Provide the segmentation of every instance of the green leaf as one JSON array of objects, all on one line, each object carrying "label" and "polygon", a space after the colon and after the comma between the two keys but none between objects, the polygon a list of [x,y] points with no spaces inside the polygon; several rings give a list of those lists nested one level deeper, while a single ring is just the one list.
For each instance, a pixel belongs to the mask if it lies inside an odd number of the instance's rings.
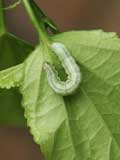
[{"label": "green leaf", "polygon": [[60,42],[66,45],[66,46],[79,63],[83,77],[82,83],[75,95],[69,96],[64,98],[58,95],[49,87],[43,67],[44,61],[48,61],[55,64],[55,60],[52,56],[52,52],[47,48],[41,45],[37,47],[35,51],[31,54],[24,64],[24,78],[21,84],[20,90],[23,95],[23,104],[25,111],[25,116],[27,119],[27,123],[34,137],[35,142],[40,145],[43,155],[44,153],[45,160],[62,160],[60,159],[69,160],[120,160],[120,101],[119,103],[120,95],[119,86],[120,82],[120,78],[119,74],[120,70],[120,41],[115,33],[105,33],[100,30],[96,31],[80,31],[63,33],[53,37],[52,40],[56,42]]},{"label": "green leaf", "polygon": [[45,71],[43,69],[43,65],[45,61],[49,61],[50,63],[55,64],[57,68],[62,69],[55,63],[56,59],[50,49],[46,47],[42,44],[35,49],[29,56],[21,66],[20,77],[21,81],[19,90],[23,96],[22,104],[25,110],[25,115],[28,125],[36,143],[40,145],[41,150],[44,155],[45,160],[120,160],[120,101],[119,103],[120,95],[120,68],[120,40],[115,33],[106,33],[100,30],[96,31],[78,31],[62,33],[51,38],[53,41],[65,44],[80,66],[83,78],[82,82],[75,95],[64,97],[60,96],[53,91],[48,84]]},{"label": "green leaf", "polygon": [[[4,20],[4,14],[3,5],[2,7],[3,0],[0,0],[0,70],[6,69],[15,65],[17,65],[22,62],[33,49],[34,48],[30,45],[32,44],[27,43],[19,38],[7,32],[6,26]],[[27,123],[26,122],[23,116],[23,110],[21,106],[21,96],[16,88],[12,88],[12,90],[10,90],[0,89],[0,125],[14,126],[23,126]],[[18,85],[17,77],[18,79],[22,76],[17,68],[19,67],[13,67],[12,69],[11,67],[11,72],[9,72],[9,69],[5,71],[0,72],[0,87],[4,88],[5,87],[9,88],[10,87]],[[15,73],[18,72],[17,74]]]},{"label": "green leaf", "polygon": [[[0,78],[3,74],[6,74],[7,72],[7,68],[12,67],[13,67],[12,73],[14,73],[14,68],[13,66],[18,64],[24,61],[24,60],[33,49],[33,48],[31,45],[11,34],[6,32],[0,36],[0,70],[6,69],[5,73],[3,70],[0,74]],[[21,106],[21,98],[22,98],[17,89],[12,88],[12,90],[10,90],[0,89],[0,125],[14,126],[22,126],[26,125],[26,122],[23,115],[23,109]],[[6,86],[7,88],[10,84],[11,87],[11,83],[14,84],[10,81],[14,78],[11,73],[6,77],[11,76],[11,77],[7,78],[7,81],[3,79],[4,77],[1,79],[0,80],[0,86],[4,84],[5,86],[2,87],[2,88]],[[18,72],[19,77],[20,76],[20,72]],[[8,72],[9,74],[9,70],[8,68]],[[16,73],[15,76],[16,78]],[[7,83],[8,81],[8,85]]]},{"label": "green leaf", "polygon": [[21,64],[16,66],[15,66],[8,69],[4,70],[0,72],[0,88],[4,88],[9,89],[13,87],[19,87],[23,77],[23,71],[22,73],[23,69],[23,64]]}]

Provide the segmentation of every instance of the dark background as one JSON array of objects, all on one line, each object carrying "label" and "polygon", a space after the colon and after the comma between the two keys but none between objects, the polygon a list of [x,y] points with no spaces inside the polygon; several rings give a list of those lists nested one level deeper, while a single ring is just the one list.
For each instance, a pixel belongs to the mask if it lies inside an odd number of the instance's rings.
[{"label": "dark background", "polygon": [[[82,29],[87,30],[99,28],[104,29],[104,31],[109,31],[116,32],[120,35],[120,0],[36,0],[36,1],[41,7],[45,12],[48,15],[53,19],[58,26],[61,31],[74,30],[80,30]],[[1,128],[0,131],[0,160],[42,160],[39,148],[33,141],[31,136],[29,134],[27,129],[19,128],[20,129],[14,128]],[[24,39],[33,43],[37,43],[37,35],[29,20],[29,18],[22,7],[20,6],[15,9],[7,12],[6,13],[6,20],[9,31]],[[4,5],[7,5],[15,1],[11,0],[6,0]]]}]

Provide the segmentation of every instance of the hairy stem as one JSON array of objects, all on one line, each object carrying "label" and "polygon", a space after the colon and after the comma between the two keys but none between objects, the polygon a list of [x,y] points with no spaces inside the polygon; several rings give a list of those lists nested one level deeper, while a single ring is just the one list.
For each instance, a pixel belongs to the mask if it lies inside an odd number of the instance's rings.
[{"label": "hairy stem", "polygon": [[[32,22],[34,26],[38,32],[40,40],[44,43],[47,44],[51,43],[50,42],[49,36],[46,30],[45,22],[48,23],[45,21],[47,17],[45,15],[39,8],[35,2],[33,1],[35,0],[22,0],[24,6],[29,15]],[[55,27],[54,24],[52,24],[53,26],[51,27]]]},{"label": "hairy stem", "polygon": [[4,13],[2,5],[3,0],[0,0],[0,34],[1,36],[4,32],[5,34],[6,29],[5,28],[4,18],[4,14],[3,11]]}]

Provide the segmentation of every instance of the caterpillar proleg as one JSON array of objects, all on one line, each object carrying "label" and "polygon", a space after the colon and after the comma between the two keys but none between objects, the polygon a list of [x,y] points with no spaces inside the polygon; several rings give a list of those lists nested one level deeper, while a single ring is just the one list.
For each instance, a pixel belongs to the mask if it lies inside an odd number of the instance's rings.
[{"label": "caterpillar proleg", "polygon": [[50,63],[45,62],[44,67],[45,70],[47,74],[47,79],[50,86],[55,92],[59,94],[64,96],[69,95],[75,92],[75,91],[78,87],[81,81],[81,74],[79,66],[78,66],[73,57],[72,57],[67,49],[64,44],[58,43],[53,43],[51,46],[51,47],[53,51],[58,57],[61,62],[63,67],[64,67],[66,74],[67,72],[68,78],[66,81],[61,81],[57,74],[55,73],[56,71],[54,67],[49,64]]}]

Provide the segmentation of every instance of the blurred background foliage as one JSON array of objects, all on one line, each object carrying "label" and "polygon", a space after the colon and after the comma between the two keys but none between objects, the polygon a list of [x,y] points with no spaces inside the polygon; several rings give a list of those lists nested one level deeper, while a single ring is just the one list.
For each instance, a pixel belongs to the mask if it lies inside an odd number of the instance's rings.
[{"label": "blurred background foliage", "polygon": [[[116,32],[120,35],[120,0],[50,0],[52,1],[46,0],[36,0],[36,1],[45,13],[52,18],[57,25],[60,30],[60,31],[77,30],[86,30],[97,29],[99,28],[109,32]],[[0,129],[0,159],[3,160],[34,160],[42,160],[42,156],[39,150],[39,147],[33,142],[32,138],[29,134],[27,129],[22,128],[8,127],[3,127],[3,125]],[[35,44],[37,43],[37,34],[33,27],[32,26],[28,16],[24,10],[24,8],[20,6],[19,6],[13,10],[5,12],[6,23],[8,27],[8,30],[18,36],[25,39],[26,40]],[[13,0],[4,0],[4,5],[6,6],[11,3],[16,2]]]}]

